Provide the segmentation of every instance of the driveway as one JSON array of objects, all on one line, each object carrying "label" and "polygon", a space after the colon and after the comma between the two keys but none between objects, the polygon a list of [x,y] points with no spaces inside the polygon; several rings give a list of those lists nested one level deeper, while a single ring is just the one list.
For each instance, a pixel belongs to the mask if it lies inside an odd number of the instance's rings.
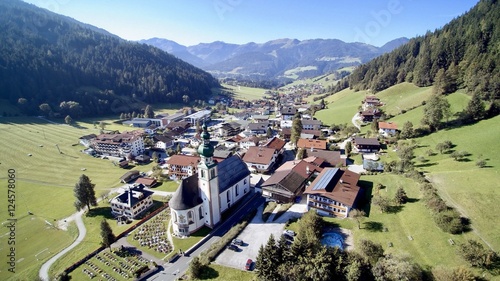
[{"label": "driveway", "polygon": [[266,244],[272,233],[277,241],[283,232],[286,222],[293,217],[301,217],[307,210],[305,197],[302,202],[294,205],[284,214],[275,221],[272,221],[274,214],[269,218],[269,222],[263,222],[262,219],[263,203],[258,209],[257,214],[244,230],[236,237],[240,239],[245,243],[241,246],[238,246],[240,250],[236,252],[228,249],[224,250],[216,259],[214,263],[243,270],[245,266],[247,259],[252,259],[255,263],[260,246]]}]

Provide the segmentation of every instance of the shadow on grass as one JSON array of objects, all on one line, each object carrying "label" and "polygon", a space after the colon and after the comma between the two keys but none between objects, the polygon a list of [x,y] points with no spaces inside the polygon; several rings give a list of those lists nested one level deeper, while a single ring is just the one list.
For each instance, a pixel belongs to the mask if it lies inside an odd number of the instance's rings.
[{"label": "shadow on grass", "polygon": [[86,214],[87,217],[102,217],[106,219],[114,219],[114,218],[111,212],[111,208],[109,207],[95,207],[97,208],[90,209]]},{"label": "shadow on grass", "polygon": [[417,198],[407,198],[406,202],[409,203],[413,203],[418,202],[421,200]]},{"label": "shadow on grass", "polygon": [[214,269],[208,266],[204,266],[201,272],[200,277],[199,279],[202,280],[215,279],[219,277],[219,273]]},{"label": "shadow on grass", "polygon": [[402,205],[391,205],[393,206],[388,206],[387,209],[387,213],[391,214],[395,214],[401,212],[403,210],[404,206]]},{"label": "shadow on grass", "polygon": [[383,230],[383,224],[380,222],[371,221],[367,222],[364,222],[363,225],[363,229],[365,229],[371,232],[382,232]]},{"label": "shadow on grass", "polygon": [[367,217],[369,217],[371,209],[371,205],[370,202],[372,197],[373,189],[373,182],[366,181],[362,180],[358,181],[358,184],[361,188],[363,193],[359,200],[358,205],[356,208],[360,209],[364,211]]},{"label": "shadow on grass", "polygon": [[433,162],[429,162],[431,163],[425,163],[414,165],[415,168],[418,168],[429,167],[437,165],[439,163]]}]

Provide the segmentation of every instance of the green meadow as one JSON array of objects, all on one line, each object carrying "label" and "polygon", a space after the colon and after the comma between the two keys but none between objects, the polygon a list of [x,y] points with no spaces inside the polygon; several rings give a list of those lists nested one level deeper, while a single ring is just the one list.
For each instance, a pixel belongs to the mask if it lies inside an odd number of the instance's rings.
[{"label": "green meadow", "polygon": [[[61,124],[54,124],[42,119],[31,117],[1,117],[0,122],[0,142],[2,146],[0,150],[0,180],[6,183],[8,169],[14,169],[16,178],[16,206],[15,217],[18,218],[16,230],[16,256],[17,262],[15,279],[7,270],[5,266],[7,259],[6,255],[1,255],[0,280],[34,279],[38,274],[39,267],[54,254],[71,244],[77,236],[76,226],[71,225],[67,231],[55,228],[57,221],[66,218],[76,211],[73,205],[74,200],[73,189],[81,174],[86,174],[96,186],[96,193],[98,197],[111,189],[120,185],[118,178],[127,171],[117,167],[110,161],[92,157],[80,152],[84,147],[79,144],[79,137],[92,133],[99,134],[99,129],[93,126],[93,121],[79,122],[72,126]],[[0,219],[4,224],[8,217],[6,201],[0,204]],[[7,230],[0,232],[0,247],[3,253],[7,246]],[[150,165],[134,167],[144,172],[151,169]]]},{"label": "green meadow", "polygon": [[261,99],[266,95],[264,93],[268,90],[261,88],[255,88],[243,86],[234,86],[226,84],[223,84],[223,88],[224,87],[228,89],[233,93],[233,97],[236,99],[242,99],[240,100],[250,101],[254,100]]},{"label": "green meadow", "polygon": [[352,124],[351,121],[354,115],[358,112],[358,108],[361,106],[361,102],[366,95],[366,91],[361,91],[355,92],[349,89],[346,89],[324,99],[327,103],[327,109],[321,110],[315,113],[315,117],[320,120],[326,125],[337,124]]}]

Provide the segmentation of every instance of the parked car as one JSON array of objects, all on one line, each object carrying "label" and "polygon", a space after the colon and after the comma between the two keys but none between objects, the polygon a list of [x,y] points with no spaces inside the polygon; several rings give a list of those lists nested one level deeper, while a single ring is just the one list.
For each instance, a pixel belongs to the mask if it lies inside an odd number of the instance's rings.
[{"label": "parked car", "polygon": [[239,249],[236,245],[232,244],[231,244],[227,246],[228,249],[236,252],[240,250]]},{"label": "parked car", "polygon": [[232,244],[237,245],[241,245],[239,246],[243,245],[243,241],[240,239],[233,239],[232,242]]},{"label": "parked car", "polygon": [[293,237],[294,235],[295,237],[296,233],[294,231],[286,229],[286,230],[283,231],[283,234],[286,234]]},{"label": "parked car", "polygon": [[248,259],[245,265],[245,270],[251,270],[253,262],[252,259]]}]

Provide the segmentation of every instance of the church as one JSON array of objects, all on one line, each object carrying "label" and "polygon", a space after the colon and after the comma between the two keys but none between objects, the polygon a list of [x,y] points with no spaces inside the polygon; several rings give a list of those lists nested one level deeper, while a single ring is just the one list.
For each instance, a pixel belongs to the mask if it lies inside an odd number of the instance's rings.
[{"label": "church", "polygon": [[198,172],[187,178],[183,179],[176,191],[169,202],[174,234],[180,236],[188,236],[204,226],[212,228],[218,224],[221,220],[221,215],[233,205],[244,197],[250,190],[250,172],[242,159],[235,155],[228,158],[218,163],[213,160],[214,148],[210,142],[210,135],[208,132],[206,124],[204,123],[202,137],[203,141],[197,149],[201,159],[198,165]]}]

